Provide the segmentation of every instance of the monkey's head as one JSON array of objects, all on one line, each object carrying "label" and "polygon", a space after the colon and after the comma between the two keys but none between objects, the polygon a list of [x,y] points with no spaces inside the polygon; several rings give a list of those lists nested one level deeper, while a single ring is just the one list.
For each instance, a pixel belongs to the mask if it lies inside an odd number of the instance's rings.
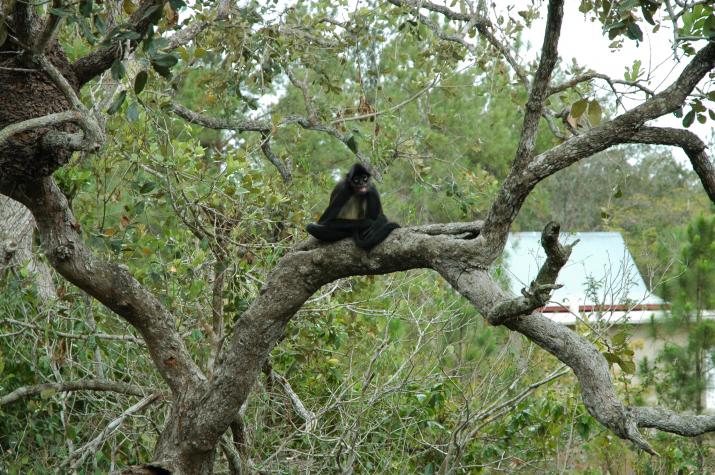
[{"label": "monkey's head", "polygon": [[369,189],[369,182],[371,175],[367,169],[358,163],[353,165],[347,175],[347,180],[352,190],[357,194],[366,194]]}]

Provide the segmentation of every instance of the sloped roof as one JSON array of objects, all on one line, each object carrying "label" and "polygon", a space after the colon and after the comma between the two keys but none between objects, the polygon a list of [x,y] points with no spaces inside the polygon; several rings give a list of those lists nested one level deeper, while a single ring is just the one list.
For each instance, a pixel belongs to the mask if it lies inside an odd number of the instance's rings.
[{"label": "sloped roof", "polygon": [[[554,292],[548,307],[563,305],[568,308],[591,306],[623,306],[645,308],[663,305],[664,301],[649,291],[620,233],[614,232],[584,232],[580,233],[562,233],[560,239],[561,243],[570,243],[577,239],[581,240],[574,248],[570,258],[559,274],[557,283],[565,286]],[[510,289],[517,294],[533,280],[545,259],[545,254],[540,244],[541,232],[520,232],[510,234],[506,245],[502,271],[508,279]]]}]

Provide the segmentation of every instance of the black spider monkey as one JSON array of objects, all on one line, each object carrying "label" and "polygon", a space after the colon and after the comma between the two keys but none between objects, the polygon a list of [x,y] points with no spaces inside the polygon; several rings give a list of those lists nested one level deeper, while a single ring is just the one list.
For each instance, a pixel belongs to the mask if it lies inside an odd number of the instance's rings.
[{"label": "black spider monkey", "polygon": [[369,250],[384,240],[394,229],[399,228],[398,224],[387,220],[383,213],[377,188],[370,181],[371,174],[367,169],[357,162],[351,168],[344,179],[335,186],[330,195],[330,203],[317,222],[309,224],[306,229],[308,233],[322,241],[333,242],[348,237],[352,237],[356,245],[365,250]]}]

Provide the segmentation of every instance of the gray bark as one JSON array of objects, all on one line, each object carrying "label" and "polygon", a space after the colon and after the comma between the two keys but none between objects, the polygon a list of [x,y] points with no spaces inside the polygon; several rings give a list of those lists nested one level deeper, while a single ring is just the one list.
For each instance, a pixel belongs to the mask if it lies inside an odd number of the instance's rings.
[{"label": "gray bark", "polygon": [[35,228],[35,221],[29,210],[20,203],[4,196],[0,195],[0,273],[5,269],[17,267],[27,262],[29,271],[34,273],[38,294],[42,300],[48,301],[57,298],[50,268],[33,251],[33,239]]}]

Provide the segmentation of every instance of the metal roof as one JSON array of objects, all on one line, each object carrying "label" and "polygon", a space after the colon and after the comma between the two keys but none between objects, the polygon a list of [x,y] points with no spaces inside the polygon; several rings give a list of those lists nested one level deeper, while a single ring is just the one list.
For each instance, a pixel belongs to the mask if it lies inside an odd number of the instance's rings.
[{"label": "metal roof", "polygon": [[[561,233],[560,242],[565,245],[579,239],[567,263],[560,272],[557,283],[565,286],[553,293],[549,308],[559,304],[572,309],[577,307],[595,305],[599,306],[636,305],[641,308],[652,305],[663,305],[663,300],[649,291],[620,233],[614,232],[583,232],[579,233]],[[519,232],[510,234],[505,249],[502,271],[507,278],[510,289],[517,294],[533,280],[545,259],[545,255],[540,243],[541,232]]]}]

